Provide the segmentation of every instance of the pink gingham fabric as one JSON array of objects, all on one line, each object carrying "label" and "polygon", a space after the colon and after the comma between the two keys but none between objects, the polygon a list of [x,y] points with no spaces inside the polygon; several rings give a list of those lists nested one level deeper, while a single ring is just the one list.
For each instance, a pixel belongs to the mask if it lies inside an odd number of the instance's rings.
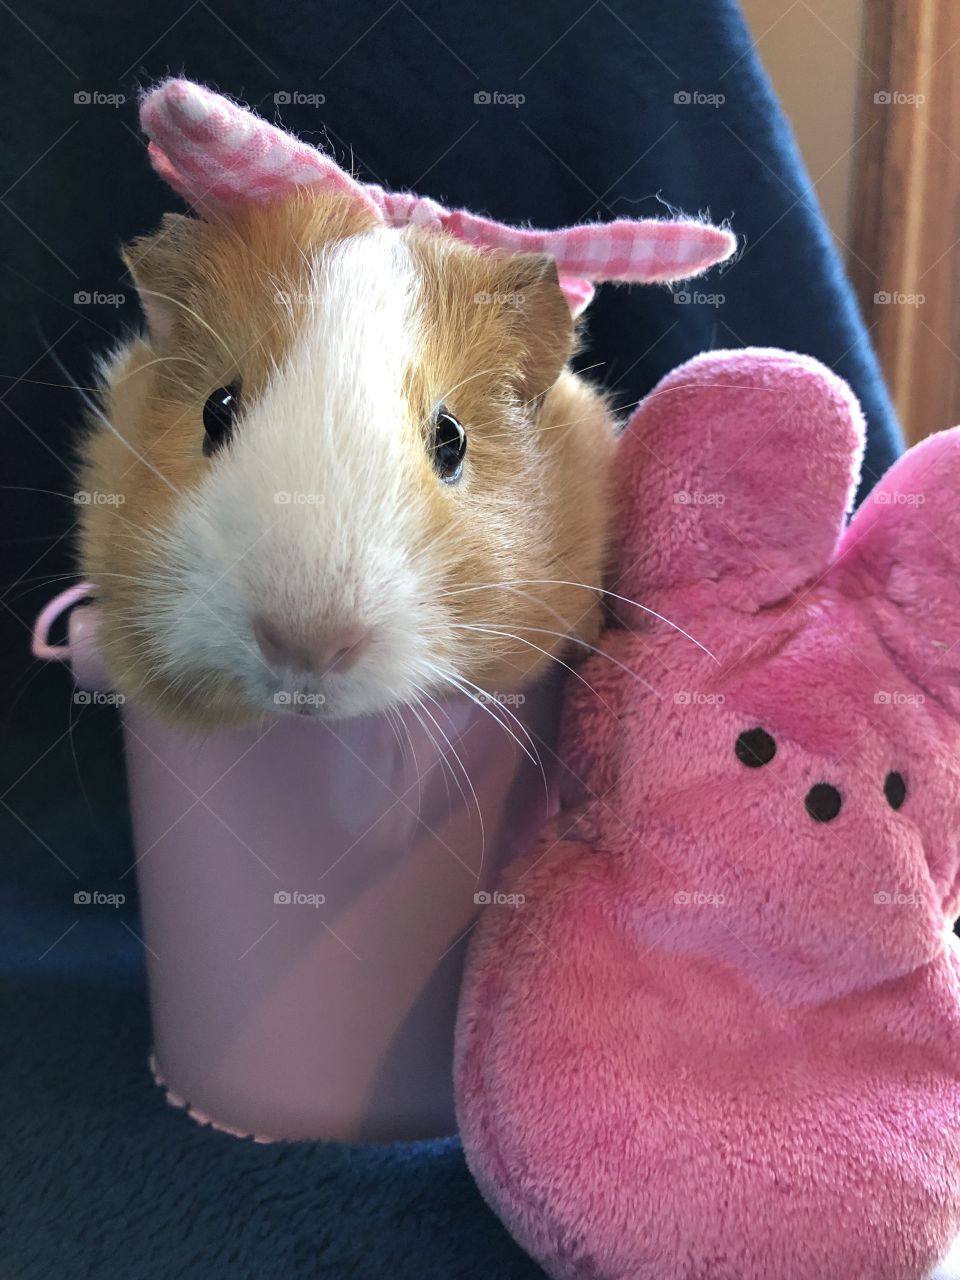
[{"label": "pink gingham fabric", "polygon": [[141,125],[150,140],[149,153],[154,168],[192,207],[214,216],[219,208],[243,201],[270,201],[307,185],[350,195],[390,226],[415,225],[453,235],[464,242],[502,253],[545,253],[556,259],[562,287],[575,314],[592,298],[594,282],[663,282],[689,278],[730,257],[737,245],[731,231],[692,218],[652,219],[588,223],[552,230],[514,227],[461,210],[450,210],[428,198],[359,183],[324,154],[238,105],[190,81],[171,78],[146,95],[141,106]]},{"label": "pink gingham fabric", "polygon": [[191,205],[202,211],[215,211],[217,207],[243,201],[267,201],[287,194],[298,186],[313,185],[348,194],[379,213],[379,206],[366,195],[364,188],[329,157],[227,99],[187,80],[173,79],[163,83],[143,98],[140,115],[141,126],[150,140],[149,152],[154,168]]}]

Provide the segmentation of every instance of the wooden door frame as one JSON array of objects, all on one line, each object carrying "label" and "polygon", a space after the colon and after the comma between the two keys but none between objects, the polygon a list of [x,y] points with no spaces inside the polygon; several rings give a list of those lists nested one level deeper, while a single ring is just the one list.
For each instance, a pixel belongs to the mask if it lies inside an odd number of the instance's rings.
[{"label": "wooden door frame", "polygon": [[858,146],[855,167],[848,266],[908,440],[960,423],[960,4],[955,0],[865,0],[863,66],[858,94]]}]

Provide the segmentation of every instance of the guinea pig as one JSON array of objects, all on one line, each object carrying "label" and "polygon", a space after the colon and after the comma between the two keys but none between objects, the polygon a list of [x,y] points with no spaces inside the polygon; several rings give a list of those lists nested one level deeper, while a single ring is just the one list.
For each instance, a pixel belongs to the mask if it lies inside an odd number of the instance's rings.
[{"label": "guinea pig", "polygon": [[135,241],[123,254],[143,301],[147,330],[103,362],[101,393],[82,446],[83,485],[115,499],[81,509],[81,571],[97,588],[104,662],[117,690],[182,725],[203,728],[240,723],[292,707],[335,719],[388,710],[429,695],[488,693],[520,687],[598,629],[615,421],[606,397],[568,367],[576,346],[575,326],[551,257],[529,254],[500,256],[416,227],[389,228],[342,195],[304,192],[274,204],[242,206],[211,221],[169,214],[156,234]]}]

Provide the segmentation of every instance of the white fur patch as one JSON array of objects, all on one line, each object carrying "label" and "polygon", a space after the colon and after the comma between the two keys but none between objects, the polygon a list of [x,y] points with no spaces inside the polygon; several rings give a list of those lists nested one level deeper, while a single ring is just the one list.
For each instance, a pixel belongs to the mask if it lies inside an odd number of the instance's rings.
[{"label": "white fur patch", "polygon": [[[403,395],[403,376],[418,354],[417,276],[414,261],[396,231],[377,230],[348,239],[324,253],[316,263],[301,332],[287,359],[255,403],[244,405],[230,446],[214,458],[208,477],[182,507],[158,555],[156,594],[164,602],[153,624],[157,659],[171,676],[212,669],[238,679],[251,703],[269,710],[285,709],[277,694],[292,693],[305,706],[338,717],[374,711],[412,699],[445,628],[429,552],[410,554],[423,543],[417,494],[423,478],[414,451],[423,447]],[[252,618],[259,611],[302,633],[319,634],[356,623],[370,629],[373,642],[353,671],[316,678],[273,672],[261,656],[252,633]]]}]

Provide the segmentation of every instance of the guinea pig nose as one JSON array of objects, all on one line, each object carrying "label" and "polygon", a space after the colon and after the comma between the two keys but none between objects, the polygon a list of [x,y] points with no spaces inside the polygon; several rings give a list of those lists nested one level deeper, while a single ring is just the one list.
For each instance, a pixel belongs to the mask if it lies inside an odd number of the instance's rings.
[{"label": "guinea pig nose", "polygon": [[257,615],[253,622],[254,637],[264,657],[271,667],[290,669],[322,676],[330,671],[342,672],[354,665],[369,645],[370,634],[359,625],[343,627],[308,640],[298,637],[269,617]]},{"label": "guinea pig nose", "polygon": [[350,626],[342,628],[327,636],[314,647],[315,669],[319,675],[329,671],[343,672],[353,667],[370,645],[370,633],[360,626]]}]

